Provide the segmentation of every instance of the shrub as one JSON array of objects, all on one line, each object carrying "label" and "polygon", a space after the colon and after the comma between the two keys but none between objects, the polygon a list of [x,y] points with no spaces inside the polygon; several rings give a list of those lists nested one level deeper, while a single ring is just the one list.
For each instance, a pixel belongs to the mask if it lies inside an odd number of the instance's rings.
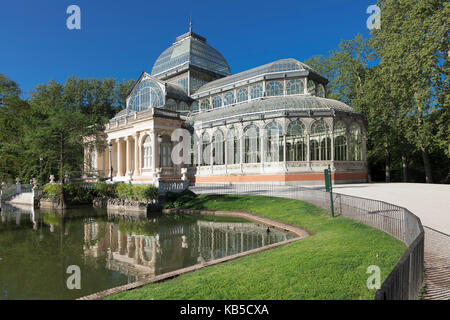
[{"label": "shrub", "polygon": [[[86,203],[92,201],[94,192],[90,190],[82,185],[74,184],[64,184],[64,192],[65,200],[70,203]],[[60,195],[60,184],[48,184],[43,187],[43,192],[42,197],[52,199],[59,199]]]},{"label": "shrub", "polygon": [[99,197],[103,197],[116,198],[117,196],[117,192],[116,187],[117,189],[118,184],[109,184],[105,182],[95,182],[93,186],[93,191],[95,196]]},{"label": "shrub", "polygon": [[121,199],[128,199],[132,200],[133,198],[133,187],[131,184],[125,183],[122,183],[118,184],[116,189],[117,193],[117,196]]},{"label": "shrub", "polygon": [[158,195],[158,189],[153,185],[133,185],[125,183],[117,184],[117,196],[121,199],[126,199],[138,201],[143,202],[147,202],[156,199]]},{"label": "shrub", "polygon": [[60,185],[56,184],[48,184],[43,187],[43,192],[42,194],[43,198],[54,199],[55,199],[59,198],[60,194]]},{"label": "shrub", "polygon": [[158,189],[153,185],[136,185],[134,186],[133,187],[133,198],[136,200],[143,202],[148,202],[148,201],[156,199],[158,194]]}]

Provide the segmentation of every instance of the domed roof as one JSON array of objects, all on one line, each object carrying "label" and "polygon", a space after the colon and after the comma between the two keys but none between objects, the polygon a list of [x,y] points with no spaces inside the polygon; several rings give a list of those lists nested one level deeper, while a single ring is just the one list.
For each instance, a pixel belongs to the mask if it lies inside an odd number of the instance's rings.
[{"label": "domed roof", "polygon": [[222,76],[226,76],[231,74],[230,68],[224,57],[215,49],[205,42],[207,39],[190,31],[176,38],[176,42],[159,56],[152,69],[151,76],[163,77],[166,72],[178,67],[187,66],[191,65],[214,73]]}]

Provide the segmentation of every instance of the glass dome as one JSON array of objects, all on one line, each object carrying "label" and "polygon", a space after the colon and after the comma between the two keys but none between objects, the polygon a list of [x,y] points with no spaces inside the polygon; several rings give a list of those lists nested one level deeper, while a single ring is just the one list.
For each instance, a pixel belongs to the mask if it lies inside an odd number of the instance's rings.
[{"label": "glass dome", "polygon": [[151,75],[157,77],[175,67],[181,66],[185,64],[189,64],[214,73],[224,76],[232,74],[230,68],[224,57],[215,49],[206,43],[206,39],[190,31],[189,32],[176,38],[176,42],[162,53],[156,61],[152,69]]}]

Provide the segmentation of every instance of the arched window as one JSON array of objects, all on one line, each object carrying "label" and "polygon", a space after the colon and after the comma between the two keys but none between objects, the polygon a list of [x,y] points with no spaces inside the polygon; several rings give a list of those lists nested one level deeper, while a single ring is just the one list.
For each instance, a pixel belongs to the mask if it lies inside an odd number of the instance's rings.
[{"label": "arched window", "polygon": [[339,121],[335,123],[334,128],[334,160],[339,161],[346,161],[347,159],[347,147],[346,128],[346,124],[341,121]]},{"label": "arched window", "polygon": [[351,161],[361,161],[362,159],[362,144],[361,127],[355,122],[353,122],[350,127],[349,131],[350,137],[350,147],[349,151]]},{"label": "arched window", "polygon": [[214,134],[213,137],[212,147],[213,159],[213,164],[216,165],[223,165],[225,162],[225,141],[224,136],[221,130],[217,129]]},{"label": "arched window", "polygon": [[147,136],[144,141],[143,146],[143,168],[151,168],[152,164],[152,144],[150,136]]},{"label": "arched window", "polygon": [[202,154],[201,165],[210,165],[211,163],[211,148],[210,137],[208,133],[206,132],[205,132],[202,137],[202,148],[201,150]]},{"label": "arched window", "polygon": [[330,160],[331,156],[331,140],[329,136],[329,129],[326,123],[322,120],[317,120],[311,125],[310,144],[310,156],[312,161],[323,160]]},{"label": "arched window", "polygon": [[244,141],[245,163],[256,163],[260,162],[260,149],[259,128],[255,125],[251,124],[245,128],[244,133]]},{"label": "arched window", "polygon": [[230,129],[229,129],[227,137],[227,164],[239,164],[240,162],[240,141],[238,132],[234,127]]},{"label": "arched window", "polygon": [[161,154],[160,156],[161,162],[160,167],[172,167],[171,153],[172,151],[172,142],[170,136],[162,136],[162,141],[160,146],[160,150]]},{"label": "arched window", "polygon": [[314,81],[310,79],[308,79],[307,82],[307,92],[313,95],[315,94],[316,86]]},{"label": "arched window", "polygon": [[227,92],[224,96],[224,106],[226,106],[234,103],[234,93],[232,92]]},{"label": "arched window", "polygon": [[166,108],[173,111],[176,111],[176,101],[173,99],[168,99],[166,103]]},{"label": "arched window", "polygon": [[265,162],[276,162],[283,161],[283,140],[282,129],[281,125],[274,121],[272,121],[266,126],[264,139],[265,143]]},{"label": "arched window", "polygon": [[263,93],[263,88],[261,84],[256,84],[252,86],[250,91],[251,99],[255,99],[261,97],[262,97]]},{"label": "arched window", "polygon": [[286,143],[286,151],[287,161],[306,161],[306,132],[304,124],[298,120],[290,122],[287,128]]},{"label": "arched window", "polygon": [[295,79],[287,82],[286,89],[287,96],[288,95],[299,94],[303,94],[304,92],[304,81],[301,79]]},{"label": "arched window", "polygon": [[248,99],[248,90],[246,88],[242,88],[238,90],[237,95],[237,101],[238,103],[247,101]]},{"label": "arched window", "polygon": [[164,103],[163,93],[159,85],[155,81],[151,80],[143,80],[133,92],[132,96],[130,98],[128,106],[129,110],[134,111],[141,111],[149,108],[150,107],[162,107]]},{"label": "arched window", "polygon": [[323,84],[318,84],[317,87],[316,93],[318,97],[323,97],[324,99],[326,95],[325,91],[325,88]]},{"label": "arched window", "polygon": [[278,81],[271,81],[267,83],[266,88],[266,96],[279,96],[283,95],[283,86],[282,82]]},{"label": "arched window", "polygon": [[209,99],[205,99],[201,101],[201,111],[206,111],[210,109],[210,103]]},{"label": "arched window", "polygon": [[185,112],[189,111],[189,107],[187,103],[183,101],[181,102],[180,103],[178,108],[179,112]]},{"label": "arched window", "polygon": [[213,97],[213,108],[220,108],[222,105],[222,97],[218,95],[217,95]]},{"label": "arched window", "polygon": [[200,112],[199,111],[199,105],[198,101],[194,101],[191,106],[193,114],[194,113]]}]

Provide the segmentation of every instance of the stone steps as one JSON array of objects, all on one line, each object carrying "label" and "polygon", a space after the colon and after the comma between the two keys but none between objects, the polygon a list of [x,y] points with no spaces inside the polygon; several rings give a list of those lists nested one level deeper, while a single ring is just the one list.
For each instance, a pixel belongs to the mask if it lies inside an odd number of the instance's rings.
[{"label": "stone steps", "polygon": [[9,201],[9,203],[14,204],[26,204],[33,205],[34,198],[33,197],[33,193],[31,192],[25,192],[27,193],[22,193],[15,196]]}]

